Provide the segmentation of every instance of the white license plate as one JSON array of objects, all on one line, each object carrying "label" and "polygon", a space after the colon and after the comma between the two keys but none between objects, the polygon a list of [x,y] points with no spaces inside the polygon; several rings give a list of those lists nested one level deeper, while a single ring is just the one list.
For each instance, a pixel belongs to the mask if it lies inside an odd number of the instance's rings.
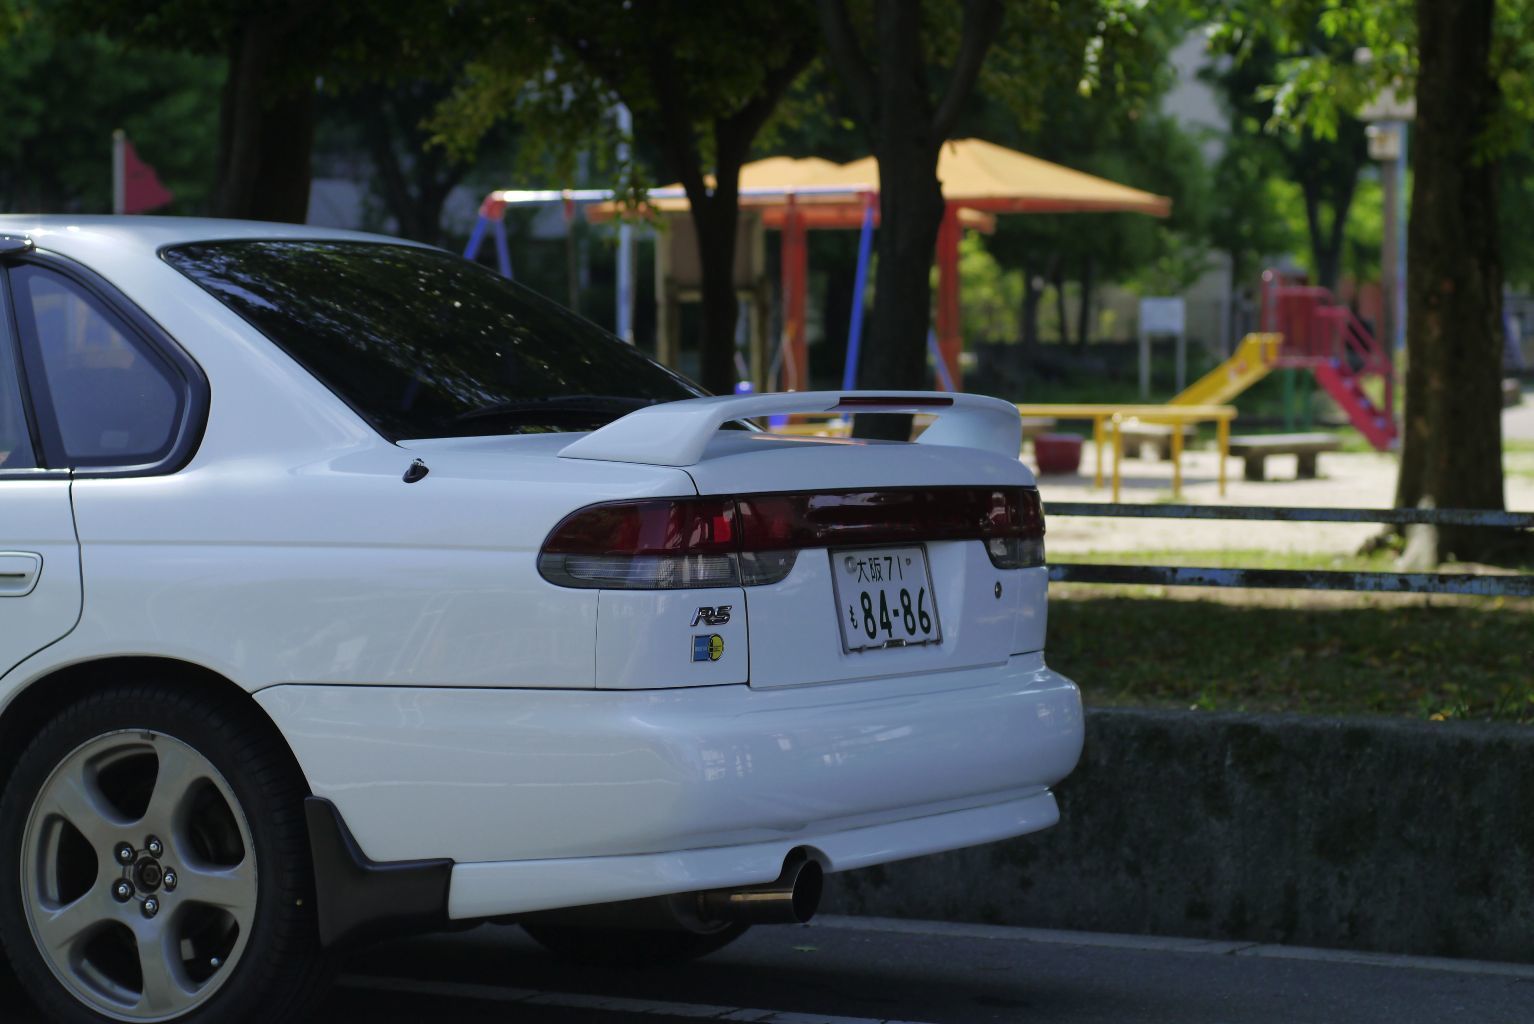
[{"label": "white license plate", "polygon": [[843,648],[848,653],[872,649],[909,647],[940,643],[941,632],[925,547],[919,546],[831,550],[830,556]]}]

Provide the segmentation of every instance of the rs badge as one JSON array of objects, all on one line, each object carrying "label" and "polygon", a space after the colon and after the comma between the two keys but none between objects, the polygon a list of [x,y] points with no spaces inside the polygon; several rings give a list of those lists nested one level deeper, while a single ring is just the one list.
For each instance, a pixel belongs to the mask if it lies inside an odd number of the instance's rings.
[{"label": "rs badge", "polygon": [[692,659],[695,662],[719,661],[724,652],[724,640],[720,635],[716,634],[698,635],[693,636]]},{"label": "rs badge", "polygon": [[732,605],[725,605],[716,607],[702,606],[698,607],[690,624],[693,628],[701,623],[708,626],[717,626],[729,624],[731,616]]}]

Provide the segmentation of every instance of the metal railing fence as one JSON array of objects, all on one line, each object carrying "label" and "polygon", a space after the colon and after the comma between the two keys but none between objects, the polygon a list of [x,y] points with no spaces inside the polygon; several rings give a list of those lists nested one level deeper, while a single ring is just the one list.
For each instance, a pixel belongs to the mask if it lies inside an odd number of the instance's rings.
[{"label": "metal railing fence", "polygon": [[[1436,573],[1204,567],[1080,563],[1062,562],[1049,564],[1050,582],[1267,589],[1289,589],[1516,597],[1534,597],[1534,575],[1491,573]],[[1166,505],[1073,502],[1047,503],[1048,516],[1341,523],[1417,524],[1519,530],[1534,529],[1534,513],[1467,509],[1373,509]]]}]

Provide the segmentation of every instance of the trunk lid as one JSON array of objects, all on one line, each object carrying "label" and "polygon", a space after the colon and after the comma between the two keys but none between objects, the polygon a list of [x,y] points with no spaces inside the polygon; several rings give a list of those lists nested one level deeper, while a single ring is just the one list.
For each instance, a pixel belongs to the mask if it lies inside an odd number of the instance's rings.
[{"label": "trunk lid", "polygon": [[[981,539],[945,540],[926,537],[918,530],[897,541],[861,543],[854,537],[798,551],[792,571],[781,582],[744,588],[750,649],[749,684],[762,689],[915,674],[938,674],[1005,662],[1011,655],[1042,648],[1047,581],[1044,568],[997,569]],[[753,496],[846,493],[876,496],[859,502],[858,516],[879,504],[879,497],[927,490],[941,506],[977,489],[1033,487],[1033,476],[1017,459],[973,448],[842,439],[808,439],[723,430],[707,445],[697,463],[685,467],[701,495],[734,495],[745,508]],[[911,512],[894,508],[888,514],[897,520]],[[934,629],[920,628],[929,616]]]}]

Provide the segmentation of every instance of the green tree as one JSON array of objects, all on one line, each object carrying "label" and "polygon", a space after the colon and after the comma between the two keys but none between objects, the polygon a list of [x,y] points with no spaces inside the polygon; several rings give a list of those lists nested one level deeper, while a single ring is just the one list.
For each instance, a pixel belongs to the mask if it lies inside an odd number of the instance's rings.
[{"label": "green tree", "polygon": [[[1131,281],[1160,290],[1183,287],[1189,275],[1196,278],[1208,262],[1209,176],[1196,138],[1152,107],[1173,81],[1167,54],[1186,28],[1176,9],[1145,13],[1132,38],[1105,36],[1098,62],[1110,77],[1083,91],[1080,79],[1056,75],[1024,110],[1007,87],[1014,73],[983,81],[955,134],[980,136],[1066,166],[1171,197],[1173,215],[1166,221],[1139,214],[1033,214],[1002,217],[987,247],[1004,266],[1019,269],[1027,286],[1021,293],[1018,320],[1019,359],[1026,365],[1039,338],[1039,314],[1045,285],[1053,285],[1062,341],[1066,341],[1066,282],[1077,282],[1076,344],[1087,344],[1095,319],[1089,314],[1097,286]],[[1133,75],[1133,83],[1115,79]]]},{"label": "green tree", "polygon": [[365,154],[371,170],[369,191],[403,237],[443,245],[442,211],[449,196],[486,157],[506,157],[511,134],[505,124],[461,150],[432,144],[435,133],[431,120],[456,87],[452,80],[419,78],[385,82],[367,82],[334,91],[320,98],[316,151],[317,162],[355,163],[357,153]]},{"label": "green tree", "polygon": [[134,46],[222,58],[226,67],[221,94],[212,209],[219,216],[302,222],[307,214],[318,90],[321,79],[332,85],[440,70],[463,38],[476,35],[473,17],[449,2],[414,4],[401,0],[330,0],[322,5],[296,0],[36,0],[56,26],[83,26]]},{"label": "green tree", "polygon": [[[1063,85],[1130,97],[1147,91],[1150,47],[1142,30],[1148,17],[1144,4],[1106,0],[1065,4],[1044,0],[967,0],[962,4],[900,0],[820,0],[821,21],[833,67],[837,70],[880,169],[881,222],[872,338],[863,351],[860,379],[876,387],[921,387],[927,380],[925,339],[930,309],[929,265],[945,206],[936,168],[940,147],[954,132],[977,84],[993,96],[1006,97],[1019,119],[1028,125],[1039,121],[1045,95]],[[877,432],[899,436],[906,427],[899,422],[878,425]]]},{"label": "green tree", "polygon": [[1315,24],[1305,34],[1269,33],[1235,20],[1214,36],[1214,52],[1230,59],[1209,69],[1205,77],[1218,88],[1231,119],[1232,174],[1257,171],[1257,160],[1272,167],[1300,187],[1310,262],[1318,285],[1335,290],[1344,261],[1347,226],[1361,171],[1369,164],[1363,123],[1341,112],[1323,127],[1274,115],[1285,94],[1275,83],[1282,81],[1283,69],[1298,58],[1322,59],[1346,66],[1355,58],[1345,39],[1329,36]]},{"label": "green tree", "polygon": [[[481,37],[469,80],[438,118],[439,135],[449,146],[461,146],[504,117],[515,114],[534,149],[563,155],[565,165],[582,146],[609,152],[619,138],[608,112],[619,100],[632,112],[635,138],[647,141],[656,157],[653,170],[681,183],[686,193],[701,260],[702,305],[701,384],[713,392],[733,391],[737,303],[732,270],[739,216],[739,173],[765,123],[817,51],[812,15],[802,2],[742,5],[698,5],[675,0],[636,0],[620,5],[579,5],[547,0],[522,5],[510,16],[490,16],[493,27]],[[642,184],[646,176],[637,165],[619,168],[628,188]]]},{"label": "green tree", "polygon": [[[1364,7],[1333,0],[1267,0],[1220,12],[1246,30],[1274,33],[1282,45],[1319,27],[1341,53],[1367,46],[1369,62],[1331,60],[1326,54],[1309,54],[1281,66],[1282,82],[1274,83],[1275,117],[1306,125],[1323,138],[1386,86],[1416,97],[1417,115],[1413,130],[1411,211],[1408,237],[1406,394],[1397,504],[1498,509],[1504,507],[1498,382],[1502,350],[1501,297],[1503,279],[1498,196],[1502,162],[1534,121],[1534,5],[1527,0],[1462,0],[1458,2],[1387,0]],[[1505,534],[1456,526],[1427,532],[1410,553],[1422,562],[1493,557]]]},{"label": "green tree", "polygon": [[1209,236],[1212,247],[1229,255],[1232,280],[1238,288],[1255,289],[1265,258],[1291,250],[1300,239],[1285,218],[1282,170],[1275,151],[1261,136],[1237,132],[1224,137],[1225,148],[1213,168],[1210,193]]},{"label": "green tree", "polygon": [[176,53],[129,50],[99,35],[60,32],[38,18],[34,10],[14,11],[10,31],[0,35],[0,178],[0,210],[51,212],[109,212],[111,207],[111,132],[121,127],[175,195],[174,211],[195,212],[205,208],[218,120],[216,97],[223,73],[217,61]]}]

